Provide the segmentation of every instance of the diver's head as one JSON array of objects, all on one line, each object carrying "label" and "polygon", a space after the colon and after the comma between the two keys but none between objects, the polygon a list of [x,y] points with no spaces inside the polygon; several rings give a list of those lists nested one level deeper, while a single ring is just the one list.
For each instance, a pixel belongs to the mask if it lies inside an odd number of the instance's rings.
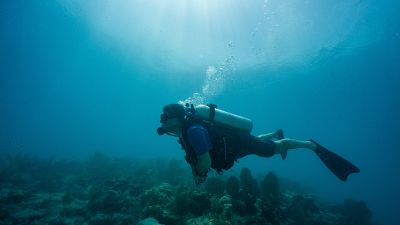
[{"label": "diver's head", "polygon": [[175,135],[181,137],[182,135],[182,125],[184,121],[185,115],[185,109],[183,105],[178,103],[174,104],[171,104],[167,105],[163,108],[163,112],[160,116],[160,123],[163,125],[157,129],[157,133],[160,135],[167,134]]}]

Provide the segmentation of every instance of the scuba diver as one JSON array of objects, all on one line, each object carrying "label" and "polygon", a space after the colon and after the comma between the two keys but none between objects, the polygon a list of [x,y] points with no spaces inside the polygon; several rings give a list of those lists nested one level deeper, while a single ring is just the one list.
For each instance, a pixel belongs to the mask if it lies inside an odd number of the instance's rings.
[{"label": "scuba diver", "polygon": [[272,133],[255,136],[251,135],[252,123],[250,119],[240,116],[218,109],[216,105],[212,104],[206,105],[199,105],[174,103],[166,105],[163,109],[160,122],[162,125],[156,130],[159,135],[166,134],[177,137],[185,153],[186,162],[191,166],[196,185],[202,183],[206,180],[208,171],[212,168],[221,174],[223,170],[227,170],[231,168],[236,160],[245,156],[253,154],[263,157],[271,157],[276,154],[280,154],[283,160],[286,158],[288,150],[293,149],[308,149],[315,152],[328,169],[342,181],[346,181],[348,176],[352,173],[359,173],[360,169],[342,157],[324,147],[313,140],[300,140],[285,138],[283,131],[280,129]]}]

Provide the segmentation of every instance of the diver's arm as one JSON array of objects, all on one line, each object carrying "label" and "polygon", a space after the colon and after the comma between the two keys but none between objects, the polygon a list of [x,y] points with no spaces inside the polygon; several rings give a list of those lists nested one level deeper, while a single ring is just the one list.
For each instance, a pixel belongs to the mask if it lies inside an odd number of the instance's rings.
[{"label": "diver's arm", "polygon": [[193,166],[192,169],[195,181],[196,184],[198,185],[202,183],[206,180],[208,171],[209,171],[211,164],[211,160],[210,156],[208,152],[206,152],[199,156],[198,155],[198,159],[196,165]]},{"label": "diver's arm", "polygon": [[210,152],[206,152],[199,156],[195,167],[196,171],[199,176],[206,176],[206,175],[209,170],[211,166],[211,159],[209,153]]}]

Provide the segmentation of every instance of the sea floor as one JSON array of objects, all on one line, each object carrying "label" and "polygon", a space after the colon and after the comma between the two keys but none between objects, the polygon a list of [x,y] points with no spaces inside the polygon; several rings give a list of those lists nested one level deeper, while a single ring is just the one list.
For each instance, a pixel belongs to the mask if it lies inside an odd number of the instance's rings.
[{"label": "sea floor", "polygon": [[28,224],[69,225],[126,225],[135,224],[148,225],[152,224],[213,225],[245,224],[288,225],[372,225],[372,214],[365,202],[348,199],[335,203],[322,203],[314,196],[284,181],[275,174],[270,172],[260,179],[254,178],[250,170],[244,167],[237,175],[211,176],[202,186],[195,185],[188,166],[180,160],[160,158],[148,160],[138,160],[126,158],[113,158],[97,152],[85,161],[51,160],[25,155],[0,156],[0,225]]}]

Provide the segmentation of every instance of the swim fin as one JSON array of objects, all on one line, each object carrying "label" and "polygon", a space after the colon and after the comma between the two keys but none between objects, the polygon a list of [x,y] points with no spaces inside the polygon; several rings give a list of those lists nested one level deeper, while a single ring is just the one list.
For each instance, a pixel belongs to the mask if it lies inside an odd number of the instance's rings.
[{"label": "swim fin", "polygon": [[347,160],[333,152],[330,151],[313,140],[308,140],[310,141],[317,145],[317,150],[316,148],[315,152],[317,155],[329,170],[337,176],[340,180],[345,181],[346,181],[348,176],[352,173],[359,173],[360,169],[356,166]]}]

